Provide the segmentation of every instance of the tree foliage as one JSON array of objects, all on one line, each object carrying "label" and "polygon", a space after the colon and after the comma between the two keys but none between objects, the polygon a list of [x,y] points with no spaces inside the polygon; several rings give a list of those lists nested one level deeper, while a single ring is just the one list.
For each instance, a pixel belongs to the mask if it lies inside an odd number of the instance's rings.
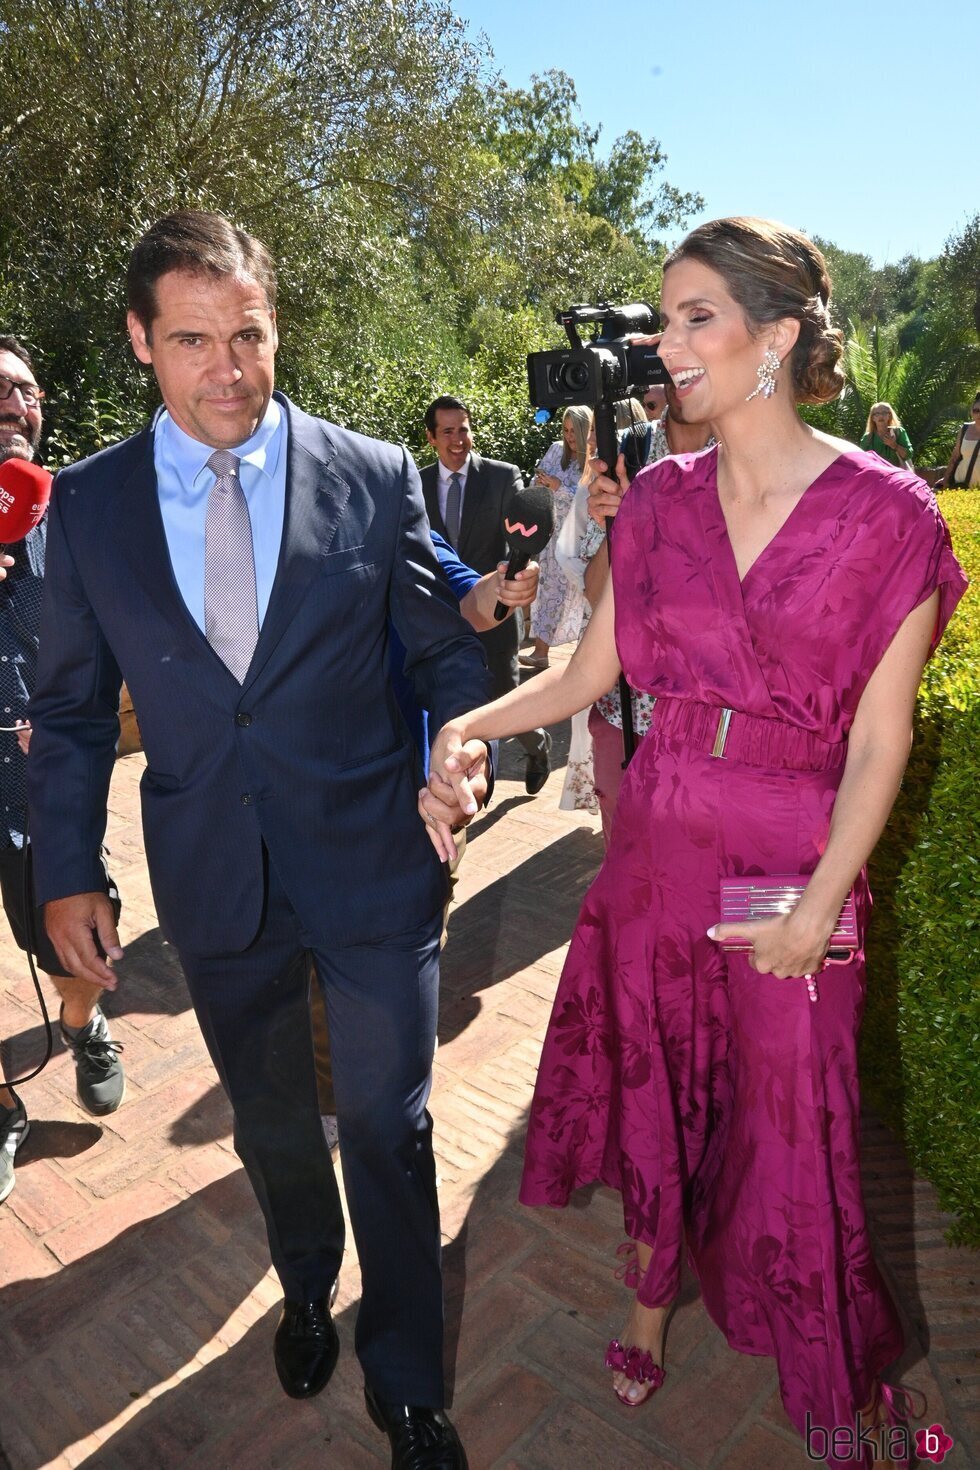
[{"label": "tree foliage", "polygon": [[953,233],[947,240],[938,263],[937,278],[938,290],[951,309],[971,316],[976,336],[980,339],[980,213],[976,213],[965,225],[959,233]]},{"label": "tree foliage", "polygon": [[809,422],[856,443],[865,432],[870,406],[883,400],[892,404],[911,439],[914,460],[924,466],[942,464],[948,459],[956,428],[973,393],[973,384],[980,379],[980,346],[972,341],[959,313],[933,312],[912,350],[901,351],[897,325],[864,327],[853,323],[845,348],[846,387],[839,399],[818,409],[806,410]]},{"label": "tree foliage", "polygon": [[[358,427],[419,443],[421,408],[438,391],[481,388],[487,362],[499,363],[504,340],[518,365],[557,307],[577,298],[641,296],[657,289],[661,251],[652,235],[699,202],[664,182],[660,145],[628,133],[604,158],[580,115],[573,81],[559,72],[533,79],[528,92],[505,88],[444,0],[398,0],[397,6],[350,0],[38,0],[28,8],[0,0],[0,160],[10,181],[0,216],[0,303],[4,324],[34,344],[50,396],[48,420],[56,457],[69,458],[119,436],[143,420],[155,389],[135,368],[125,342],[122,281],[131,244],[154,218],[180,205],[219,209],[266,240],[280,263],[281,382],[311,407]],[[506,389],[510,443],[534,446],[530,412]]]}]

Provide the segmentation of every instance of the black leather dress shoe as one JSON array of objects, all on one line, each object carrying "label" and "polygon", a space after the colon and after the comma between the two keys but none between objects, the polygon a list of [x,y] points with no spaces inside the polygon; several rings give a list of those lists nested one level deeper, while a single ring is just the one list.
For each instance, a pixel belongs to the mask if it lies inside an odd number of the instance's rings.
[{"label": "black leather dress shoe", "polygon": [[366,1385],[365,1400],[369,1415],[378,1428],[387,1433],[392,1449],[391,1470],[468,1470],[468,1462],[458,1435],[444,1412],[430,1408],[394,1405],[381,1400]]},{"label": "black leather dress shoe", "polygon": [[274,1356],[279,1379],[286,1394],[294,1398],[307,1398],[318,1394],[327,1384],[336,1366],[339,1350],[338,1334],[331,1318],[327,1300],[322,1298],[309,1302],[285,1301],[275,1336]]},{"label": "black leather dress shoe", "polygon": [[543,788],[551,771],[550,754],[552,746],[552,739],[550,733],[545,732],[546,745],[544,751],[538,755],[528,755],[525,776],[525,789],[528,794],[535,795]]}]

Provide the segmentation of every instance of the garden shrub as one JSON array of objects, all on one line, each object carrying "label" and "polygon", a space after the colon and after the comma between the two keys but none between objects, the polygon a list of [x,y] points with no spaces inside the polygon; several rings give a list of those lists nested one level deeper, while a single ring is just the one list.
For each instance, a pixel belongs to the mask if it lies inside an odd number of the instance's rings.
[{"label": "garden shrub", "polygon": [[868,939],[868,1003],[862,1038],[862,1078],[867,1096],[904,1139],[913,1167],[935,1184],[942,1206],[958,1215],[950,1238],[980,1247],[980,1151],[976,1134],[980,1109],[980,1021],[978,891],[980,884],[980,803],[977,770],[980,747],[980,491],[950,492],[939,496],[957,554],[972,583],[926,673],[917,704],[913,750],[898,801],[869,866],[876,908]]}]

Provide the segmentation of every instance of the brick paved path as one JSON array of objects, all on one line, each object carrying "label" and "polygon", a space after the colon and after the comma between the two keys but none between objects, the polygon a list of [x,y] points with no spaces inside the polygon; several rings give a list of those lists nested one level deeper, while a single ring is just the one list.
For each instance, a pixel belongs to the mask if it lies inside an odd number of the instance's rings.
[{"label": "brick paved path", "polygon": [[[356,1259],[348,1252],[337,1311],[343,1357],[331,1387],[313,1403],[297,1404],[281,1395],[270,1350],[279,1297],[250,1191],[231,1147],[228,1111],[199,1038],[175,960],[159,937],[142,859],[136,791],[143,758],[133,755],[117,764],[108,841],[124,898],[125,968],[112,1011],[114,1036],[124,1042],[129,1091],[121,1111],[100,1124],[74,1104],[72,1067],[61,1049],[41,1079],[23,1090],[34,1127],[17,1165],[17,1188],[0,1210],[0,1442],[13,1470],[86,1465],[116,1470],[306,1470],[355,1470],[387,1464],[386,1444],[365,1418],[352,1339],[359,1283]],[[617,1199],[601,1188],[566,1212],[528,1211],[515,1204],[524,1123],[542,1033],[571,925],[602,848],[594,818],[558,812],[560,773],[536,801],[525,798],[516,753],[507,747],[495,807],[472,831],[445,953],[440,1035],[433,1100],[446,1248],[448,1319],[457,1418],[475,1470],[694,1470],[800,1467],[808,1463],[780,1407],[772,1363],[731,1353],[707,1319],[689,1279],[668,1339],[669,1380],[654,1402],[636,1413],[617,1405],[600,1364],[606,1341],[620,1326],[628,1298],[611,1269],[623,1231]],[[944,1218],[928,1185],[914,1178],[893,1139],[870,1117],[866,1122],[865,1182],[880,1257],[903,1308],[910,1336],[903,1379],[928,1395],[929,1414],[954,1436],[951,1470],[980,1464],[977,1256],[943,1245]],[[0,950],[0,1034],[17,1037],[15,1059],[22,1067],[42,1045],[34,998],[17,953],[6,937]]]}]

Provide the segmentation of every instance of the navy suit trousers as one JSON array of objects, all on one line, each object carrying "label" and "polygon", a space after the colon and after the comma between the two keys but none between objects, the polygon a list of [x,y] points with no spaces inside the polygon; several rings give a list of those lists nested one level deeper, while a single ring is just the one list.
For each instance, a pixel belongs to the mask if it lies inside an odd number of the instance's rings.
[{"label": "navy suit trousers", "polygon": [[331,948],[321,936],[304,932],[270,864],[266,912],[260,934],[245,952],[210,958],[179,952],[204,1038],[234,1112],[234,1140],[265,1217],[272,1259],[288,1299],[309,1300],[326,1296],[342,1265],[345,1226],[336,1179],[321,1128],[315,1080],[309,1006],[309,955],[314,957],[327,1008],[344,1183],[363,1281],[354,1342],[368,1383],[386,1401],[442,1408],[444,1402],[441,1243],[428,1099],[437,1022],[440,912],[413,932],[370,945]]}]

